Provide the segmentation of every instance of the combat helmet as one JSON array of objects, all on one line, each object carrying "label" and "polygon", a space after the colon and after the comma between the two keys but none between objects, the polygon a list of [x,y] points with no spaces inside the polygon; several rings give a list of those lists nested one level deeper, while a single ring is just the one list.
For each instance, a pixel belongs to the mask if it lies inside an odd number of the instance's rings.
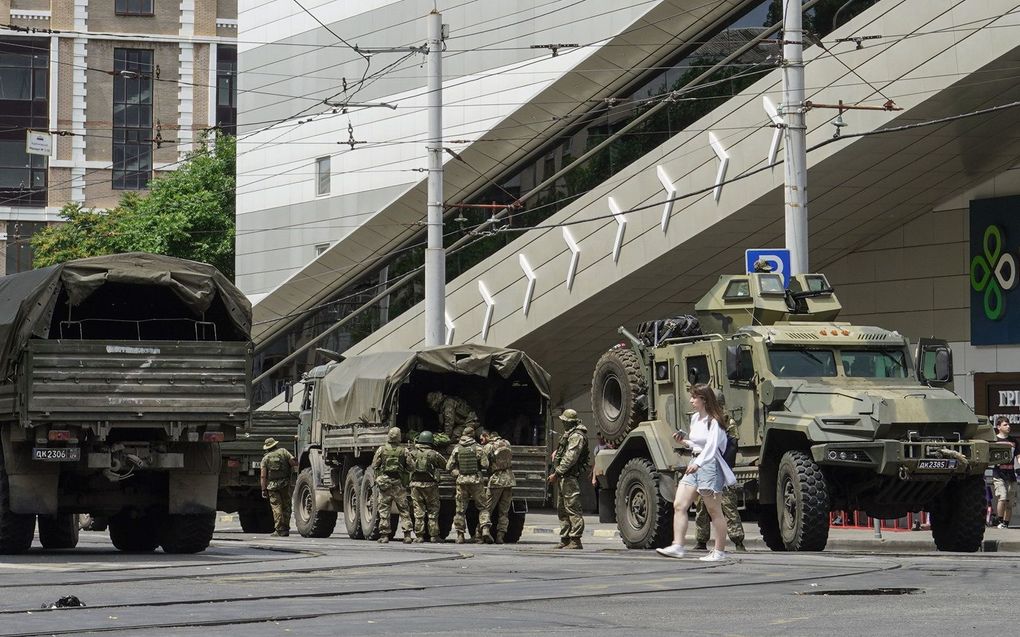
[{"label": "combat helmet", "polygon": [[417,435],[416,442],[419,444],[433,446],[434,442],[433,432],[426,430]]},{"label": "combat helmet", "polygon": [[393,427],[388,430],[387,434],[387,438],[388,442],[393,443],[399,443],[401,440],[401,430],[397,427]]}]

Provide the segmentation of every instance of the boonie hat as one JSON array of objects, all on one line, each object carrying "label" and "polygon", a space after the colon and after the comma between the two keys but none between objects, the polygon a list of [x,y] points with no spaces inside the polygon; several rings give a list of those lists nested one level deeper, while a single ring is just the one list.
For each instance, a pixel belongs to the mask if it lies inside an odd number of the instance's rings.
[{"label": "boonie hat", "polygon": [[268,450],[278,445],[278,441],[271,437],[266,439],[263,446],[263,450]]}]

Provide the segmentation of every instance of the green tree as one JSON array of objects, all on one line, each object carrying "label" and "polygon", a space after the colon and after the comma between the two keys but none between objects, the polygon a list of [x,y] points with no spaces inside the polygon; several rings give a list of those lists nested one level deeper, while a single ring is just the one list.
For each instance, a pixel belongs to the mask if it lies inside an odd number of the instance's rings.
[{"label": "green tree", "polygon": [[68,204],[60,212],[66,223],[49,227],[33,237],[34,265],[39,267],[82,257],[137,251],[161,254],[210,263],[232,279],[234,272],[235,201],[235,144],[233,138],[223,136],[213,140],[203,138],[179,169],[150,182],[150,193],[144,197],[131,192],[123,196],[117,207],[109,211],[84,210],[79,204]]}]

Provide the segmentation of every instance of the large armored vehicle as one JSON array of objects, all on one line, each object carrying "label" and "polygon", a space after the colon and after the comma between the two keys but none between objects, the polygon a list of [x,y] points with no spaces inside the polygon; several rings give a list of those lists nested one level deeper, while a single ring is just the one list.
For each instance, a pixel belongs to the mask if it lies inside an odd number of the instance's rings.
[{"label": "large armored vehicle", "polygon": [[602,474],[600,511],[616,521],[626,546],[633,548],[659,547],[671,542],[672,499],[689,457],[671,435],[678,429],[689,430],[689,391],[693,383],[707,383],[717,391],[740,434],[735,472],[745,508],[757,513],[762,538],[772,550],[815,551],[824,549],[828,538],[830,510],[862,510],[878,518],[896,518],[921,509],[931,512],[933,538],[939,550],[977,551],[984,537],[985,494],[982,476],[988,464],[1009,460],[1009,449],[995,443],[990,427],[952,392],[952,355],[945,342],[923,339],[913,365],[908,339],[895,331],[835,321],[841,306],[824,275],[794,275],[787,290],[777,273],[723,276],[696,306],[696,315],[642,324],[636,336],[620,328],[628,340],[605,353],[595,367],[591,398],[599,434],[617,448],[599,453],[595,463]]},{"label": "large armored vehicle", "polygon": [[263,445],[266,438],[271,437],[295,454],[299,416],[295,412],[259,410],[252,413],[249,425],[238,432],[235,441],[220,444],[221,456],[217,510],[227,512],[237,512],[242,530],[248,533],[271,533],[274,527],[271,507],[261,494],[260,473],[260,462],[264,454]]},{"label": "large armored vehicle", "polygon": [[[443,432],[435,412],[427,405],[426,396],[434,391],[463,398],[473,406],[483,428],[497,432],[511,443],[516,482],[506,541],[515,543],[521,535],[528,505],[541,505],[547,498],[546,468],[549,456],[549,379],[547,373],[522,351],[470,344],[361,355],[313,368],[305,377],[298,445],[300,469],[294,492],[295,526],[304,537],[327,537],[333,533],[339,512],[343,512],[346,531],[353,540],[378,538],[377,486],[371,462],[375,450],[385,443],[389,427],[401,428],[406,442],[420,431]],[[452,477],[443,471],[440,477],[440,534],[444,539],[451,529],[454,512]],[[436,449],[446,456],[451,449],[437,444]],[[474,523],[471,510],[467,511],[469,526]]]},{"label": "large armored vehicle", "polygon": [[240,291],[212,266],[163,256],[135,253],[84,259],[0,278],[0,553],[18,553],[31,547],[37,518],[40,542],[44,548],[72,548],[78,541],[76,514],[87,513],[109,521],[110,538],[119,550],[195,553],[207,547],[214,529],[221,442],[232,439],[249,417],[251,389],[250,305]]}]

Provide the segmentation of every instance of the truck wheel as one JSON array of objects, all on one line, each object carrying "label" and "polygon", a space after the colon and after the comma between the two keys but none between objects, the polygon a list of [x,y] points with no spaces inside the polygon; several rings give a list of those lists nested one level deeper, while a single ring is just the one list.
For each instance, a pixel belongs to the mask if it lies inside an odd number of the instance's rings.
[{"label": "truck wheel", "polygon": [[153,552],[159,543],[158,525],[154,515],[148,514],[132,515],[131,511],[122,511],[109,519],[109,531],[111,540],[114,546],[122,552],[137,553]]},{"label": "truck wheel", "polygon": [[38,527],[40,543],[44,549],[71,549],[77,546],[79,538],[79,520],[77,514],[59,514],[54,516],[38,515]]},{"label": "truck wheel", "polygon": [[645,378],[642,372],[642,362],[632,348],[618,347],[605,352],[596,365],[592,383],[591,396],[594,418],[598,433],[606,442],[615,444],[621,442],[629,432],[640,422],[646,418],[647,408],[645,403],[647,390]]},{"label": "truck wheel", "polygon": [[379,538],[379,522],[376,507],[378,500],[378,492],[373,469],[369,467],[364,470],[362,482],[358,500],[358,507],[363,537],[369,540],[375,540]]},{"label": "truck wheel", "polygon": [[246,533],[261,534],[266,534],[271,533],[274,529],[274,522],[271,507],[264,501],[260,501],[252,508],[248,508],[239,510],[238,515],[242,531]]},{"label": "truck wheel", "polygon": [[783,456],[778,466],[777,497],[776,507],[780,533],[786,549],[790,551],[820,551],[825,548],[829,530],[828,512],[831,506],[826,479],[822,471],[806,451],[788,451]]},{"label": "truck wheel", "polygon": [[761,506],[758,515],[758,521],[759,531],[764,542],[769,549],[773,551],[785,551],[787,550],[780,532],[776,504],[766,504]]},{"label": "truck wheel", "polygon": [[296,482],[293,501],[294,505],[295,525],[299,533],[304,537],[324,538],[330,536],[335,529],[337,518],[337,511],[322,511],[317,509],[314,480],[310,466],[301,471]]},{"label": "truck wheel", "polygon": [[36,516],[29,514],[17,514],[10,511],[10,490],[8,478],[3,465],[3,452],[0,448],[0,554],[12,554],[23,553],[31,547],[35,529]]},{"label": "truck wheel", "polygon": [[623,542],[628,548],[644,549],[668,546],[672,540],[672,526],[673,508],[671,503],[661,497],[659,487],[659,474],[650,461],[643,458],[633,458],[624,465],[617,484],[615,506],[618,526]]},{"label": "truck wheel", "polygon": [[191,554],[203,551],[209,546],[215,527],[216,513],[170,514],[162,525],[160,536],[160,544],[164,552],[170,554]]},{"label": "truck wheel", "polygon": [[517,543],[521,538],[525,522],[526,514],[522,512],[514,512],[512,509],[508,514],[508,526],[504,538],[505,543]]},{"label": "truck wheel", "polygon": [[107,518],[103,516],[96,516],[92,514],[86,513],[84,514],[79,514],[79,526],[80,530],[89,531],[105,531],[108,526]]},{"label": "truck wheel", "polygon": [[351,539],[364,539],[360,513],[359,504],[364,472],[360,466],[353,466],[348,471],[344,481],[343,494],[344,521],[347,532]]},{"label": "truck wheel", "polygon": [[939,497],[935,505],[930,507],[932,536],[938,550],[943,551],[976,552],[980,549],[984,538],[985,524],[985,488],[983,480],[980,476],[972,476],[961,480],[951,482]]}]

